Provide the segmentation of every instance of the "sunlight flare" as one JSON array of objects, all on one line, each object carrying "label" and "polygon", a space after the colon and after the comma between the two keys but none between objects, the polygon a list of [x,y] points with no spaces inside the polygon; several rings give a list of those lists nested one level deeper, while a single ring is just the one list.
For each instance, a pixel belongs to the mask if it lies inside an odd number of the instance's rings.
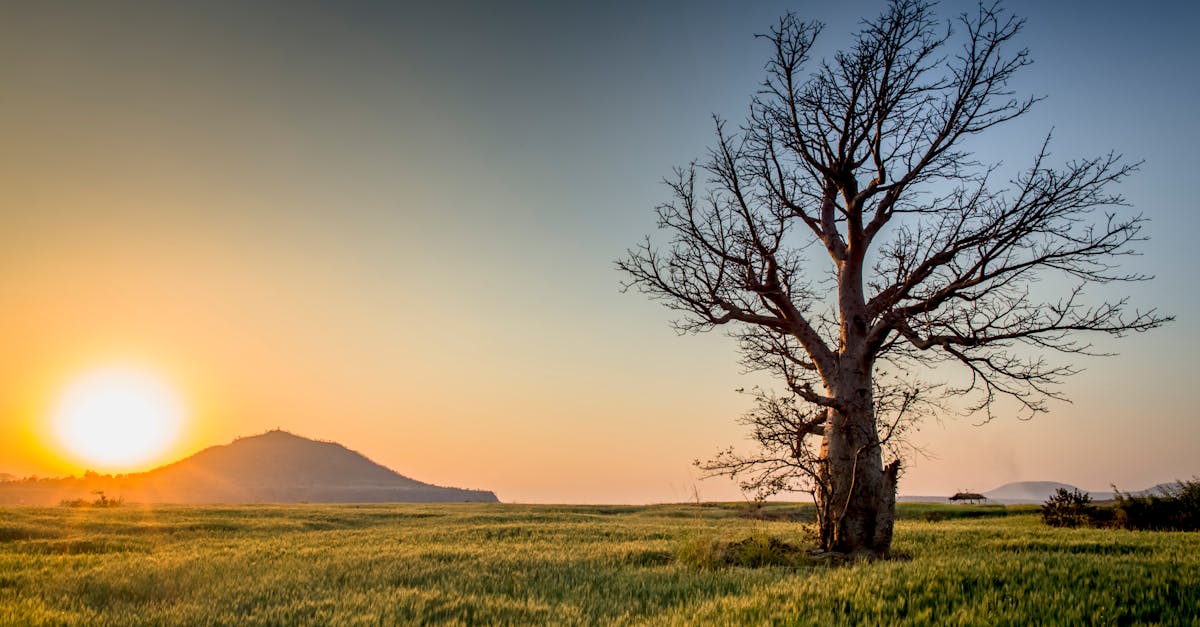
[{"label": "sunlight flare", "polygon": [[143,370],[126,367],[109,367],[90,372],[78,378],[64,391],[53,414],[54,432],[60,444],[81,460],[109,469],[128,467],[144,462],[163,452],[179,435],[185,412],[177,396],[163,380]]}]

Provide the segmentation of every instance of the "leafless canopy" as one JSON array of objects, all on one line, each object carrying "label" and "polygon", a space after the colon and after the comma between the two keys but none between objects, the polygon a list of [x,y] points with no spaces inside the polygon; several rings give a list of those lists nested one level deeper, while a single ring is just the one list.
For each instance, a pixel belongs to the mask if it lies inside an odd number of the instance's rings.
[{"label": "leafless canopy", "polygon": [[[710,460],[696,461],[696,465],[711,476],[727,476],[738,481],[742,490],[757,500],[779,493],[804,492],[816,497],[829,488],[823,478],[826,468],[821,458],[817,437],[823,436],[827,413],[805,403],[794,394],[781,395],[759,388],[743,391],[753,397],[754,407],[738,418],[738,422],[749,429],[751,439],[756,446],[749,453],[731,447],[721,451]],[[878,418],[878,440],[894,460],[925,453],[905,437],[922,419],[941,409],[936,396],[903,380],[876,386],[875,414]]]},{"label": "leafless canopy", "polygon": [[[974,137],[1027,113],[1039,98],[1018,96],[1009,80],[1030,61],[1026,50],[1013,46],[1023,21],[988,3],[947,22],[938,20],[923,0],[893,0],[878,18],[864,22],[851,47],[822,62],[809,57],[822,25],[788,14],[762,38],[771,46],[765,81],[739,130],[717,118],[715,146],[706,157],[666,180],[674,199],[656,209],[669,243],[659,244],[648,238],[618,262],[630,288],[640,290],[680,313],[677,328],[690,333],[724,326],[740,339],[746,365],[776,373],[805,408],[774,420],[792,437],[819,436],[831,412],[847,411],[847,400],[832,391],[834,381],[852,362],[870,371],[883,363],[899,374],[945,362],[961,365],[964,376],[948,389],[990,420],[998,399],[1014,399],[1026,416],[1045,410],[1047,399],[1061,398],[1057,384],[1075,371],[1070,354],[1092,354],[1088,335],[1120,335],[1152,329],[1170,319],[1154,310],[1132,310],[1126,299],[1098,300],[1087,288],[1149,278],[1119,270],[1121,258],[1134,254],[1145,218],[1124,211],[1125,200],[1111,189],[1138,168],[1116,153],[1053,164],[1047,138],[1023,172],[1002,182],[995,167],[968,148]],[[791,411],[793,400],[762,398],[755,412]],[[1068,287],[1049,294],[1048,285]]]}]

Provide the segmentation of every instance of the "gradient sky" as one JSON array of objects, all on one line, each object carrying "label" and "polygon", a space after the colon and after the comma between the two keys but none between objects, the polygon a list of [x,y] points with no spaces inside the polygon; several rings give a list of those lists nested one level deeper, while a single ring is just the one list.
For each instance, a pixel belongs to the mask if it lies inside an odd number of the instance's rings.
[{"label": "gradient sky", "polygon": [[[678,338],[669,328],[670,312],[637,294],[620,294],[613,260],[655,226],[651,208],[669,197],[660,178],[702,153],[712,141],[712,112],[739,122],[761,77],[767,48],[753,37],[788,9],[827,23],[820,54],[845,46],[858,19],[879,12],[878,2],[681,2],[167,3],[162,2],[26,2],[5,9],[0,30],[0,471],[21,475],[78,473],[86,465],[65,455],[49,435],[49,410],[71,378],[105,363],[136,363],[172,381],[192,411],[185,437],[156,463],[275,427],[341,443],[423,482],[493,489],[502,500],[526,502],[639,502],[743,498],[731,482],[699,479],[690,461],[746,439],[734,420],[749,404],[735,389],[761,381],[741,374],[732,342],[719,334]],[[1021,480],[1061,480],[1092,489],[1135,489],[1200,473],[1194,359],[1199,354],[1195,174],[1198,10],[1191,2],[1021,2],[1005,5],[1029,19],[1022,41],[1035,59],[1016,87],[1048,96],[1030,115],[971,145],[981,158],[1020,167],[1053,127],[1055,157],[1062,160],[1116,150],[1146,164],[1120,191],[1151,220],[1145,254],[1127,267],[1157,275],[1155,282],[1127,289],[1135,301],[1179,316],[1169,327],[1111,345],[1121,356],[1080,362],[1087,370],[1063,388],[1073,401],[1029,422],[949,417],[927,423],[915,438],[930,454],[913,461],[900,485],[903,494],[943,494]],[[971,6],[944,1],[943,12]]]}]

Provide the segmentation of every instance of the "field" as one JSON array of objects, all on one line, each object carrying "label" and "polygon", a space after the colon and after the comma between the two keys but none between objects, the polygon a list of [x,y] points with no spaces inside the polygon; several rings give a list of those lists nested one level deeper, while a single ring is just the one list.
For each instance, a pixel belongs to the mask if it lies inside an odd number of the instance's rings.
[{"label": "field", "polygon": [[438,505],[325,505],[228,507],[0,508],[0,624],[291,624],[505,623],[764,624],[794,623],[1083,624],[1200,624],[1200,534],[1047,528],[1027,509],[902,504],[895,545],[901,560],[847,565],[814,561],[803,552],[794,564],[761,567],[707,566],[693,555],[716,541],[773,536],[794,544],[806,543],[802,525],[781,519],[807,514],[803,506],[771,505],[760,518],[745,518],[745,505],[551,506],[446,504]]}]

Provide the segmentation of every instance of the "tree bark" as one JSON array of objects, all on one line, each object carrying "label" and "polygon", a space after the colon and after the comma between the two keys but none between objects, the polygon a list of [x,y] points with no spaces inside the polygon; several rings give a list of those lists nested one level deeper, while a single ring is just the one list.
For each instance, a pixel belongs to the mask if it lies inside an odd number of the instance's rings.
[{"label": "tree bark", "polygon": [[887,557],[890,551],[894,513],[898,463],[894,462],[884,468],[881,447],[876,430],[870,372],[842,371],[828,391],[829,395],[841,401],[846,409],[833,412],[825,433],[822,450],[825,489],[819,492],[818,505],[822,510],[820,535],[823,546],[829,550],[850,554]]},{"label": "tree bark", "polygon": [[895,461],[884,468],[876,420],[873,387],[873,368],[874,352],[868,345],[867,310],[863,292],[862,266],[865,243],[862,238],[861,217],[855,213],[855,219],[848,220],[848,237],[850,245],[839,269],[838,286],[838,303],[840,318],[840,347],[836,371],[826,378],[826,394],[835,400],[838,407],[831,412],[822,443],[820,466],[824,472],[823,489],[818,490],[818,506],[821,510],[821,542],[825,549],[854,555],[885,557],[889,556],[894,522],[895,500],[899,463]]},{"label": "tree bark", "polygon": [[875,414],[872,355],[866,345],[865,304],[862,297],[860,261],[854,256],[842,268],[839,284],[839,303],[841,311],[841,347],[837,371],[827,379],[826,394],[838,402],[839,408],[832,411],[824,435],[821,452],[821,467],[824,473],[824,489],[818,491],[818,506],[822,509],[820,534],[825,549],[849,554],[885,557],[889,556],[894,523],[895,501],[899,462],[893,462],[884,467]]}]

